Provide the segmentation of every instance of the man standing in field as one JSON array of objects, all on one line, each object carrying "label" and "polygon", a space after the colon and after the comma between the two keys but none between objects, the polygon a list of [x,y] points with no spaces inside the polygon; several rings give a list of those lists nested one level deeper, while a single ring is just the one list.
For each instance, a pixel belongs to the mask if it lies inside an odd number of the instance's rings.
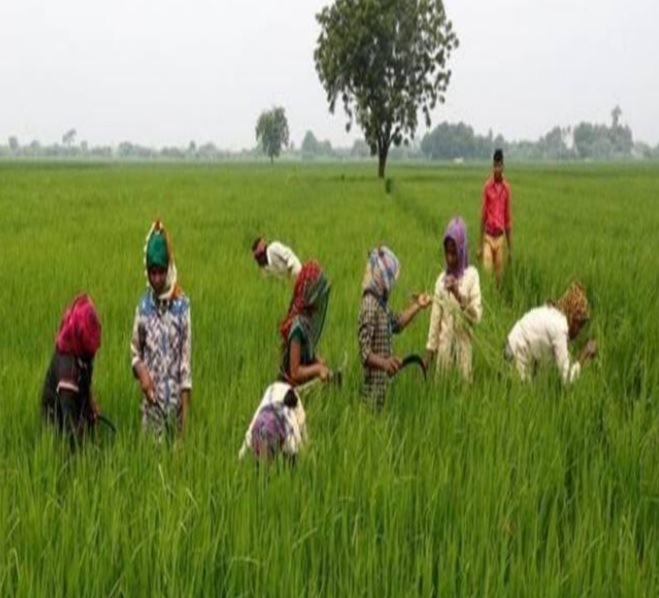
[{"label": "man standing in field", "polygon": [[510,188],[508,183],[503,177],[504,162],[502,149],[496,149],[493,156],[493,176],[484,184],[481,217],[480,241],[478,252],[478,259],[482,258],[484,270],[489,271],[494,267],[495,278],[498,286],[501,281],[503,271],[504,251],[504,234],[506,239],[508,254],[508,263],[512,261],[512,241],[510,207]]},{"label": "man standing in field", "polygon": [[300,260],[290,248],[277,241],[272,241],[268,244],[263,237],[258,237],[254,242],[252,246],[252,253],[255,260],[259,266],[266,273],[282,278],[287,278],[295,281],[302,268]]}]

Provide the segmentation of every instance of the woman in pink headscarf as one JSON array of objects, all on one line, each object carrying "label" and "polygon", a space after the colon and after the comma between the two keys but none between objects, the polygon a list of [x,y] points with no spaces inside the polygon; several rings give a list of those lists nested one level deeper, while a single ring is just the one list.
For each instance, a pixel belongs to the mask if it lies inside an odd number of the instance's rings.
[{"label": "woman in pink headscarf", "polygon": [[445,268],[436,281],[425,359],[426,366],[437,356],[437,371],[445,371],[456,365],[465,381],[470,381],[472,370],[472,349],[471,342],[473,326],[480,321],[482,314],[481,292],[478,271],[473,266],[469,266],[467,235],[464,220],[459,216],[450,221],[443,238],[443,248]]},{"label": "woman in pink headscarf", "polygon": [[69,432],[73,443],[82,437],[88,424],[96,421],[98,411],[93,399],[91,388],[94,358],[100,346],[101,336],[101,325],[94,305],[89,295],[81,294],[75,298],[65,311],[56,337],[55,350],[45,379],[42,396],[42,414],[45,422],[55,426],[60,431]]}]

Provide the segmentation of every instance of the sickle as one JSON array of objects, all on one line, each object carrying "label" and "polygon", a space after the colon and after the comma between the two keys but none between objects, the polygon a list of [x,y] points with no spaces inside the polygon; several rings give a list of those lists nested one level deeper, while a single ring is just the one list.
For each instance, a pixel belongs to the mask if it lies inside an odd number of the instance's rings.
[{"label": "sickle", "polygon": [[421,370],[423,374],[424,380],[427,378],[427,373],[425,365],[422,358],[417,354],[408,354],[403,360],[398,372],[399,373],[405,368],[411,365],[417,365]]}]

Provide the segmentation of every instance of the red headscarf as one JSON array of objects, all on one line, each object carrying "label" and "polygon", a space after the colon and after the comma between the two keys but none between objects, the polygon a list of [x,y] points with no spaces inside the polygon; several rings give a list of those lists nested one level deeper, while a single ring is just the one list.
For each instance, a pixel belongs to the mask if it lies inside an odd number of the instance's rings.
[{"label": "red headscarf", "polygon": [[63,316],[56,339],[57,350],[61,353],[73,354],[76,358],[85,359],[92,359],[100,346],[101,338],[101,325],[93,303],[90,297],[84,293],[75,298],[71,305],[67,308]]},{"label": "red headscarf", "polygon": [[280,333],[284,343],[286,343],[294,320],[297,316],[302,315],[305,310],[312,306],[314,302],[318,297],[318,290],[320,285],[326,284],[322,270],[319,264],[315,261],[310,261],[305,263],[297,277],[292,298],[287,315],[280,326]]}]

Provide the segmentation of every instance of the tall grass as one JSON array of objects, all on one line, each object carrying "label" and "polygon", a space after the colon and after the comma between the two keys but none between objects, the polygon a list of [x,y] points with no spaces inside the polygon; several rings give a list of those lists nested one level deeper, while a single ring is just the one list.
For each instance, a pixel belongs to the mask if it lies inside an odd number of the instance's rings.
[{"label": "tall grass", "polygon": [[[368,166],[183,167],[143,166],[71,167],[0,165],[0,293],[0,388],[0,595],[171,596],[216,595],[246,596],[577,595],[656,595],[659,590],[659,426],[656,403],[659,374],[656,265],[659,213],[654,204],[659,172],[656,167],[600,166],[549,168],[509,167],[514,206],[514,263],[499,294],[483,276],[485,315],[475,341],[475,380],[468,388],[453,376],[424,383],[411,371],[393,382],[385,411],[378,416],[360,406],[356,326],[361,277],[367,248],[385,240],[402,260],[402,272],[391,302],[402,308],[411,292],[432,288],[441,269],[440,240],[447,221],[458,212],[466,217],[474,256],[482,182],[488,171],[477,168],[391,168],[395,183],[389,195]],[[302,258],[319,258],[333,283],[330,308],[320,352],[333,363],[347,350],[351,359],[344,391],[317,392],[306,399],[311,441],[296,470],[263,472],[236,461],[242,436],[263,391],[277,373],[279,342],[276,329],[289,301],[290,286],[260,277],[248,248],[258,232],[290,244]],[[158,448],[140,433],[138,388],[130,373],[129,342],[135,305],[144,287],[142,247],[150,221],[159,215],[171,231],[182,285],[192,300],[194,402],[184,445]],[[100,312],[104,332],[93,381],[102,408],[120,428],[114,443],[86,447],[73,456],[38,421],[39,396],[62,309],[78,290],[90,291]],[[602,353],[573,388],[562,390],[553,371],[542,372],[532,387],[520,384],[500,359],[504,335],[525,310],[559,294],[574,276],[588,286],[595,314],[588,333],[596,335]],[[429,315],[423,314],[394,344],[399,355],[424,348]]]}]

